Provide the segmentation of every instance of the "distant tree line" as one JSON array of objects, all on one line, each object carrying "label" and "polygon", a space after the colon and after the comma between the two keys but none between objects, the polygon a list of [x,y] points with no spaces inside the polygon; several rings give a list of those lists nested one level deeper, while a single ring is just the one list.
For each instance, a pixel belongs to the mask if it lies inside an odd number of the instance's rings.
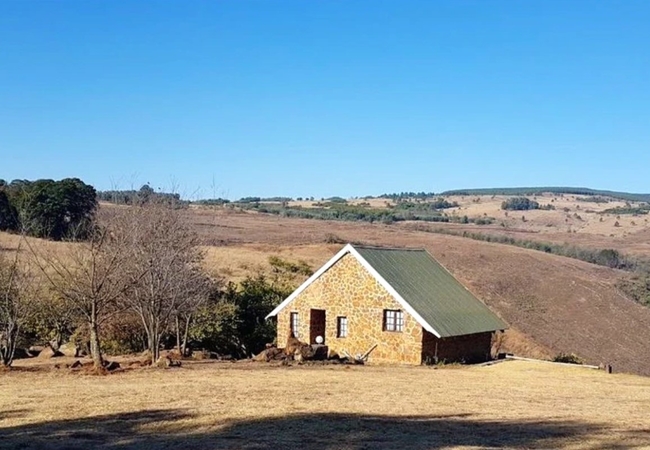
[{"label": "distant tree line", "polygon": [[364,206],[360,206],[329,202],[320,204],[320,206],[311,208],[293,207],[288,207],[279,205],[263,204],[250,204],[247,209],[252,209],[262,213],[279,215],[283,217],[289,217],[324,220],[356,221],[390,223],[407,220],[421,220],[433,222],[449,222],[450,219],[436,211],[428,211],[416,212],[405,210],[400,211],[392,209],[369,208]]},{"label": "distant tree line", "polygon": [[567,194],[571,195],[594,196],[606,197],[629,201],[650,202],[650,194],[640,194],[584,188],[562,187],[523,187],[521,188],[496,188],[474,189],[464,189],[443,191],[440,195],[446,196],[461,195],[465,196],[470,195],[474,196],[479,195],[495,195],[516,196],[539,195],[547,193],[560,195]]},{"label": "distant tree line", "polygon": [[518,211],[527,210],[539,209],[540,205],[537,201],[531,200],[525,197],[513,197],[515,198],[510,198],[502,202],[501,208],[504,210],[514,210]]},{"label": "distant tree line", "polygon": [[406,192],[394,193],[388,194],[388,193],[380,195],[376,197],[368,196],[363,199],[371,199],[375,198],[388,199],[395,201],[404,200],[415,199],[419,199],[424,200],[435,196],[435,192]]},{"label": "distant tree line", "polygon": [[49,180],[15,180],[10,183],[0,180],[0,231],[21,232],[31,236],[56,240],[61,240],[71,238],[83,238],[90,233],[97,205],[97,193],[93,187],[76,178],[68,178],[59,181]]},{"label": "distant tree line", "polygon": [[645,270],[648,266],[648,262],[623,255],[615,249],[596,249],[584,248],[566,244],[559,244],[539,241],[519,239],[504,235],[480,233],[478,232],[460,231],[444,228],[421,230],[436,233],[463,237],[481,241],[511,245],[519,247],[567,257],[606,267],[629,271]]},{"label": "distant tree line", "polygon": [[537,201],[531,200],[525,197],[514,197],[502,202],[501,208],[504,210],[517,210],[517,211],[538,209],[545,210],[555,210],[555,206],[549,203],[545,205],[540,205]]},{"label": "distant tree line", "polygon": [[258,203],[244,204],[232,203],[230,207],[240,207],[244,209],[252,210],[262,213],[278,215],[284,217],[324,220],[375,222],[387,224],[404,221],[416,221],[446,223],[450,222],[461,223],[473,223],[479,225],[493,224],[494,219],[489,217],[470,218],[453,214],[445,214],[434,208],[428,203],[402,203],[390,208],[373,208],[366,205],[355,205],[332,202],[320,203],[316,207],[306,208],[298,206],[290,206]]},{"label": "distant tree line", "polygon": [[138,190],[118,190],[98,191],[97,196],[99,201],[107,202],[120,205],[140,205],[151,202],[164,203],[179,205],[183,203],[181,199],[180,194],[176,193],[156,192],[150,185],[145,184]]},{"label": "distant tree line", "polygon": [[638,207],[627,206],[623,207],[610,208],[603,211],[599,214],[627,215],[647,215],[650,211],[650,205],[646,204]]},{"label": "distant tree line", "polygon": [[213,198],[209,199],[204,199],[192,201],[193,204],[208,206],[222,206],[231,203],[231,201],[227,199],[221,198]]},{"label": "distant tree line", "polygon": [[441,197],[439,197],[433,200],[424,202],[416,202],[404,201],[396,203],[395,209],[400,210],[412,210],[427,211],[454,208],[460,205],[456,202],[451,202]]},{"label": "distant tree line", "polygon": [[576,201],[593,203],[602,204],[608,203],[612,201],[612,199],[610,198],[603,197],[599,195],[592,195],[594,196],[578,197],[577,196]]}]

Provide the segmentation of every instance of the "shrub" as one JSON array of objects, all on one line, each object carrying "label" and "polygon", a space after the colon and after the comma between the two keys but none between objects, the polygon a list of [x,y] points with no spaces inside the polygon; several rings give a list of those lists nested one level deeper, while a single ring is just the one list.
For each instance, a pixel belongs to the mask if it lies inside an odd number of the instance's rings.
[{"label": "shrub", "polygon": [[581,365],[584,364],[584,360],[578,356],[573,353],[568,354],[564,353],[560,353],[553,358],[553,362],[555,362],[573,364]]},{"label": "shrub", "polygon": [[330,244],[344,244],[345,242],[344,240],[337,235],[332,233],[328,233],[325,237],[325,243]]},{"label": "shrub", "polygon": [[514,197],[516,198],[511,198],[503,202],[501,206],[502,210],[515,210],[519,211],[524,210],[539,209],[539,203],[535,201],[529,199],[525,197]]}]

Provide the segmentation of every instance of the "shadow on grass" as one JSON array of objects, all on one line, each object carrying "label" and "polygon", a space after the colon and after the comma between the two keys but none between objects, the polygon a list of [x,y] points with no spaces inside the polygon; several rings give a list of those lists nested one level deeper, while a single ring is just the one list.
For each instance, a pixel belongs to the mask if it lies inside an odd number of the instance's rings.
[{"label": "shadow on grass", "polygon": [[3,420],[20,418],[26,416],[32,411],[28,409],[14,409],[16,410],[0,411],[0,429],[2,429],[2,423],[1,423]]},{"label": "shadow on grass", "polygon": [[[4,427],[0,423],[0,448],[25,449],[160,449],[177,448],[270,450],[275,449],[347,449],[351,450],[407,448],[417,450],[431,450],[466,446],[478,448],[555,448],[596,436],[607,436],[607,430],[599,426],[573,421],[532,422],[528,421],[517,422],[477,421],[468,416],[378,416],[335,414],[304,414],[198,426],[193,424],[194,415],[182,410],[151,410],[141,412],[99,416],[80,419],[63,420]],[[592,449],[619,448],[646,448],[650,443],[650,434],[642,430],[606,443],[585,444],[584,448]]]}]

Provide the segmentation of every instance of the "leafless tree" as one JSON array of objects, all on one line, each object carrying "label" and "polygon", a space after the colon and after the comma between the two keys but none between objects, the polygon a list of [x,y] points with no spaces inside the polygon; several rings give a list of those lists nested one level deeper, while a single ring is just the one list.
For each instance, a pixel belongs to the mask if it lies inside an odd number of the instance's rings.
[{"label": "leafless tree", "polygon": [[20,246],[12,259],[0,254],[0,361],[4,367],[8,367],[12,364],[22,325],[30,318],[34,310],[33,305],[33,292],[31,288],[30,273],[26,267],[22,266],[19,258],[20,252]]},{"label": "leafless tree", "polygon": [[221,279],[209,279],[204,276],[201,284],[199,290],[189,294],[184,303],[180,304],[174,313],[177,351],[184,356],[186,355],[190,329],[196,314],[202,307],[206,305],[209,300],[210,292],[215,290],[221,288],[223,284]]},{"label": "leafless tree", "polygon": [[60,249],[49,249],[45,246],[38,246],[28,243],[35,262],[49,284],[51,289],[72,311],[86,322],[89,332],[90,350],[96,370],[102,368],[104,363],[102,354],[99,331],[102,324],[118,311],[118,299],[128,287],[128,280],[123,271],[127,256],[124,248],[113,238],[116,231],[114,222],[96,223],[87,240],[73,243],[67,251]]},{"label": "leafless tree", "polygon": [[[203,256],[200,250],[198,239],[184,220],[182,211],[169,205],[151,203],[131,208],[121,229],[123,246],[129,250],[128,267],[128,287],[123,296],[123,302],[140,317],[147,336],[147,344],[153,363],[159,359],[161,340],[164,334],[171,331],[177,320],[191,321],[192,313],[207,299],[209,280],[200,267]],[[180,327],[176,327],[177,341],[180,341]]]}]

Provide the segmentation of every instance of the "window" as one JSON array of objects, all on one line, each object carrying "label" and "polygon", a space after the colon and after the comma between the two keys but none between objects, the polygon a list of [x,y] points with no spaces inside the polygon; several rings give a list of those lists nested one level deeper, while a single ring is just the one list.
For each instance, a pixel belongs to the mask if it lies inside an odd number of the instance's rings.
[{"label": "window", "polygon": [[384,331],[402,332],[404,327],[404,322],[403,311],[399,310],[384,310]]},{"label": "window", "polygon": [[299,323],[298,312],[291,312],[290,317],[290,322],[291,330],[294,336],[294,337],[298,338],[299,336]]},{"label": "window", "polygon": [[341,316],[340,315],[337,319],[337,337],[339,338],[343,338],[347,337],[348,331],[348,324],[347,317]]}]

